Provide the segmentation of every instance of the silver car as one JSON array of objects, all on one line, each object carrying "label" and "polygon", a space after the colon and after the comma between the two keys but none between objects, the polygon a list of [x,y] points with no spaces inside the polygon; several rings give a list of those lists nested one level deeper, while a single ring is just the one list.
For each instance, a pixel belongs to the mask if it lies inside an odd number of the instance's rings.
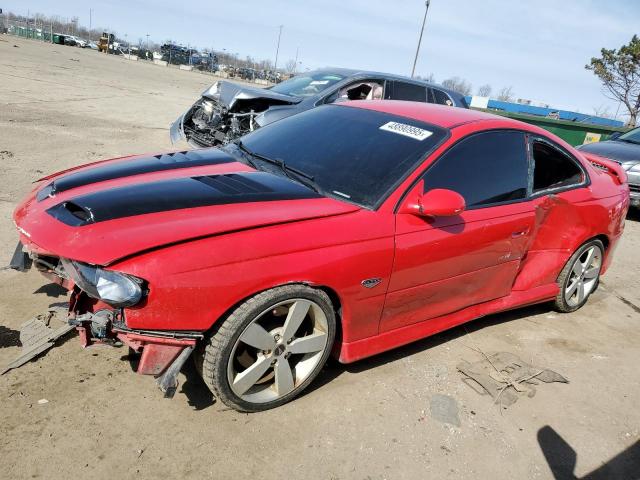
[{"label": "silver car", "polygon": [[631,205],[635,207],[640,207],[640,126],[623,134],[615,133],[606,141],[587,144],[576,147],[581,151],[588,153],[592,153],[612,160],[620,164],[626,172],[630,189]]}]

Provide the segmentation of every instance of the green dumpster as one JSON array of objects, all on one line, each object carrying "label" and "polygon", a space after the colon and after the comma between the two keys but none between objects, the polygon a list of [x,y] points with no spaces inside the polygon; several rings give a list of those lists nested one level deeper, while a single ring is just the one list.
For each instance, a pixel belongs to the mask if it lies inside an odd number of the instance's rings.
[{"label": "green dumpster", "polygon": [[522,114],[490,109],[478,109],[494,114],[511,118],[538,126],[558,136],[568,143],[573,146],[594,142],[607,140],[613,132],[623,132],[627,129],[614,127],[561,120],[533,115]]}]

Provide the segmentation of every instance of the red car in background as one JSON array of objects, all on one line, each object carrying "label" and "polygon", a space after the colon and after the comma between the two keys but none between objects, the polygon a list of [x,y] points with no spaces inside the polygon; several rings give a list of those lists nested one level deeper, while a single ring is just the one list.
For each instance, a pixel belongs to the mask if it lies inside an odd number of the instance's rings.
[{"label": "red car in background", "polygon": [[175,392],[177,372],[192,353],[208,386],[222,402],[241,411],[258,411],[278,406],[294,398],[314,379],[331,353],[345,364],[397,347],[488,314],[540,302],[554,302],[557,309],[567,313],[583,306],[608,267],[623,229],[630,196],[624,171],[616,163],[580,153],[550,133],[528,124],[473,111],[412,102],[363,101],[318,107],[260,129],[222,148],[113,159],[45,177],[14,213],[22,244],[15,258],[21,263],[31,261],[42,273],[71,289],[69,321],[78,327],[84,345],[118,339],[141,353],[138,373],[153,374],[168,396]]}]

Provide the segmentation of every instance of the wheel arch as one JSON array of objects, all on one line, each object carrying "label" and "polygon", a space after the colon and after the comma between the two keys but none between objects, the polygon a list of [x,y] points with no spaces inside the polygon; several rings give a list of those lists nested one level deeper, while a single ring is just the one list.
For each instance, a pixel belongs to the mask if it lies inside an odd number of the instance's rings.
[{"label": "wheel arch", "polygon": [[606,253],[611,243],[609,237],[605,234],[600,234],[586,240],[583,244],[589,242],[587,241],[596,240],[600,240],[603,244],[605,252]]},{"label": "wheel arch", "polygon": [[335,344],[342,341],[343,323],[342,307],[343,303],[341,297],[335,289],[329,286],[320,284],[310,281],[291,281],[272,285],[266,288],[260,289],[242,297],[222,312],[218,317],[214,319],[212,325],[206,332],[207,336],[215,333],[220,326],[229,315],[242,304],[251,298],[263,292],[276,288],[291,285],[302,285],[323,291],[330,299],[336,318],[336,329]]}]

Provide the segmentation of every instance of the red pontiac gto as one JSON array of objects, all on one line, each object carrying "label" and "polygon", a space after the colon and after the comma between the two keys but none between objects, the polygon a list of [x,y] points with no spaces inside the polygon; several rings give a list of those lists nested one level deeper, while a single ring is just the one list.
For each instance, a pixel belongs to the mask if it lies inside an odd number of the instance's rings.
[{"label": "red pontiac gto", "polygon": [[630,196],[624,171],[616,163],[580,153],[550,133],[533,126],[479,112],[411,102],[363,101],[314,108],[260,129],[223,148],[114,159],[61,172],[45,178],[14,213],[21,242],[12,263],[23,268],[31,264],[70,289],[69,323],[77,326],[83,343],[120,341],[141,353],[138,373],[157,375],[160,387],[169,396],[175,391],[177,373],[191,353],[213,393],[226,404],[241,411],[258,411],[278,406],[296,397],[314,378],[332,352],[341,362],[351,362],[417,340],[484,315],[538,302],[554,302],[557,309],[567,313],[583,306],[608,267],[623,229]]}]

